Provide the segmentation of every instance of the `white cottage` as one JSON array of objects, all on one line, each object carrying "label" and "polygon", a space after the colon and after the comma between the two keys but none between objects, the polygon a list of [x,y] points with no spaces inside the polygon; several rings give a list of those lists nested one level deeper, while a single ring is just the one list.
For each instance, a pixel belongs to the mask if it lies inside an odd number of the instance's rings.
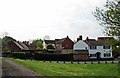
[{"label": "white cottage", "polygon": [[74,45],[74,51],[77,51],[75,50],[79,51],[84,52],[83,50],[84,50],[88,51],[89,55],[90,60],[91,59],[102,58],[112,58],[112,45],[109,44],[105,41],[108,39],[113,39],[110,37],[98,37],[98,40],[93,39],[89,39],[88,36],[86,40],[82,40],[82,38],[80,35],[81,39],[80,37]]}]

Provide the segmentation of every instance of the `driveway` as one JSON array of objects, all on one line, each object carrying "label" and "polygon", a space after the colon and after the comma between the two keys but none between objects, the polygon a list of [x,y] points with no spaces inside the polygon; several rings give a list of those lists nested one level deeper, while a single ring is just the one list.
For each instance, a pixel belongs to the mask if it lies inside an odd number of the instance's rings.
[{"label": "driveway", "polygon": [[24,67],[24,66],[17,64],[16,63],[11,61],[4,58],[2,62],[2,76],[3,78],[6,77],[7,78],[8,76],[14,78],[12,77],[17,78],[19,77],[24,78],[46,78],[42,76],[43,75],[38,74],[35,72],[29,69]]}]

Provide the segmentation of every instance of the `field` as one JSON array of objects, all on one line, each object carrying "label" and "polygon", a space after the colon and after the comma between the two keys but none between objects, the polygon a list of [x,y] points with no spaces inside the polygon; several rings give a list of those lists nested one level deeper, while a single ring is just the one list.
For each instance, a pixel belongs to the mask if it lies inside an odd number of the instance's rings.
[{"label": "field", "polygon": [[12,58],[8,59],[11,60],[19,64],[21,64],[26,67],[36,72],[45,76],[118,76],[118,64],[111,64],[113,63],[105,64],[76,64],[66,63],[62,63],[50,62],[52,63],[48,62],[39,61],[35,61],[25,60],[27,61],[18,59],[10,59]]}]

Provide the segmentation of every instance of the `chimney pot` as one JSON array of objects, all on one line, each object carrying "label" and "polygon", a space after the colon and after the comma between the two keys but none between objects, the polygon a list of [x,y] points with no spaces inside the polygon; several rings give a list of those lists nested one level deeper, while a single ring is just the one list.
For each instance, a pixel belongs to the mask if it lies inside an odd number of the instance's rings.
[{"label": "chimney pot", "polygon": [[85,39],[88,40],[90,38],[88,37]]},{"label": "chimney pot", "polygon": [[82,40],[82,35],[80,35],[79,38],[79,40]]},{"label": "chimney pot", "polygon": [[82,40],[82,35],[80,35],[77,39],[77,41]]}]

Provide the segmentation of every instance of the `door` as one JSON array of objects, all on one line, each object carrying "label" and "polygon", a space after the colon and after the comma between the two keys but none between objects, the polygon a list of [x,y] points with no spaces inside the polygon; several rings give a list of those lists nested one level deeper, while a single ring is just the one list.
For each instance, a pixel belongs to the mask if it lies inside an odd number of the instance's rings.
[{"label": "door", "polygon": [[101,54],[102,53],[98,52],[96,54],[97,59],[100,59],[101,58]]}]

